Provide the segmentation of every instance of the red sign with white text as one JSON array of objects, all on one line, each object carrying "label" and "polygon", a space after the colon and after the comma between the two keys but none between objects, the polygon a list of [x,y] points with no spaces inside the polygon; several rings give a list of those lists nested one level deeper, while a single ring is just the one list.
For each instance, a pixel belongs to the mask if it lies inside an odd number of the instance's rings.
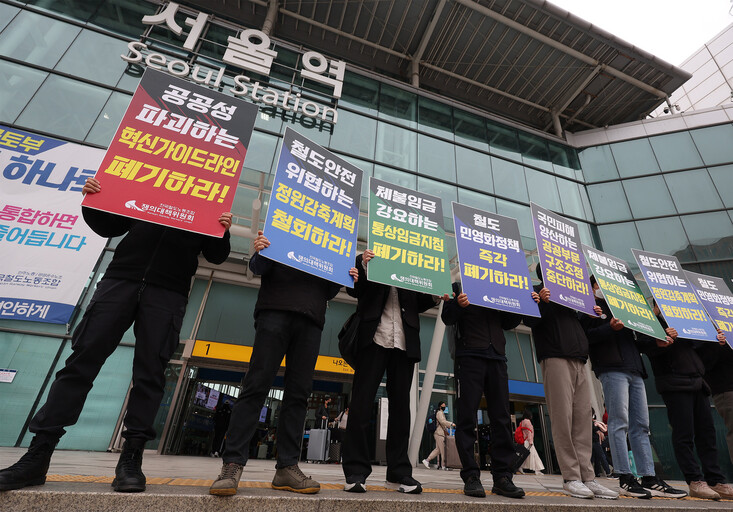
[{"label": "red sign with white text", "polygon": [[99,193],[86,195],[81,205],[133,218],[203,234],[221,237],[226,229],[218,222],[219,216],[231,208],[258,110],[255,105],[148,68],[141,81],[95,176],[102,188]]}]

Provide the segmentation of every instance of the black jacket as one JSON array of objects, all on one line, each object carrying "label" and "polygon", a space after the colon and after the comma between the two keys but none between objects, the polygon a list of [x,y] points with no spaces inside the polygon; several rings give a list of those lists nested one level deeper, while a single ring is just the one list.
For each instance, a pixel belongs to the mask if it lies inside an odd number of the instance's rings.
[{"label": "black jacket", "polygon": [[[460,356],[462,352],[476,353],[487,349],[491,346],[500,356],[505,356],[506,341],[503,331],[515,328],[522,321],[522,316],[511,313],[483,307],[471,304],[465,308],[460,306],[455,298],[454,298],[444,304],[441,318],[446,325],[457,325],[460,335],[456,341],[456,357]],[[454,282],[453,287],[456,296],[461,293],[460,284]]]},{"label": "black jacket", "polygon": [[333,298],[341,288],[341,284],[333,283],[321,278],[282,264],[266,257],[257,252],[250,258],[249,267],[253,273],[261,276],[261,284],[254,312],[255,324],[260,311],[269,310],[289,311],[307,316],[311,320],[322,329],[324,325],[327,302]]},{"label": "black jacket", "polygon": [[230,235],[228,231],[220,238],[198,234],[117,215],[86,207],[82,207],[82,212],[85,221],[95,233],[107,238],[119,236],[127,233],[117,246],[112,260],[103,277],[143,282],[188,295],[192,277],[198,266],[198,256],[200,252],[211,263],[218,264],[225,261],[230,251]]},{"label": "black jacket", "polygon": [[707,342],[702,342],[696,348],[705,368],[705,374],[704,378],[711,390],[712,395],[716,395],[724,392],[733,391],[733,349],[728,345],[721,346],[717,343]]},{"label": "black jacket", "polygon": [[647,374],[636,339],[648,338],[644,335],[638,334],[626,327],[617,331],[611,329],[610,322],[613,316],[605,300],[596,298],[596,303],[607,317],[604,319],[580,313],[578,315],[589,342],[589,353],[593,369],[596,375],[611,371],[617,371],[631,373],[646,378]]},{"label": "black jacket", "polygon": [[[575,311],[564,306],[551,302],[546,303],[540,299],[539,306],[541,317],[523,317],[524,324],[531,328],[536,348],[538,362],[545,359],[554,357],[576,359],[586,362],[588,355],[588,341],[579,321]],[[538,293],[543,287],[543,283],[534,286],[534,290]]]},{"label": "black jacket", "polygon": [[[656,389],[661,394],[668,392],[683,392],[703,390],[706,394],[710,394],[710,390],[703,378],[705,371],[703,363],[694,348],[696,341],[678,337],[672,345],[663,348],[656,345],[656,340],[645,336],[641,344],[641,348],[649,357],[655,378]],[[668,326],[662,317],[657,317],[664,328]]]},{"label": "black jacket", "polygon": [[[360,349],[372,343],[388,297],[390,287],[380,283],[369,281],[362,265],[362,254],[356,257],[355,265],[359,273],[359,277],[353,289],[347,289],[348,294],[358,299],[357,312],[360,319],[358,345]],[[415,362],[419,361],[421,356],[419,332],[420,326],[418,314],[425,311],[436,305],[431,295],[398,288],[397,292],[400,305],[402,322],[405,335],[406,351],[408,359]]]}]

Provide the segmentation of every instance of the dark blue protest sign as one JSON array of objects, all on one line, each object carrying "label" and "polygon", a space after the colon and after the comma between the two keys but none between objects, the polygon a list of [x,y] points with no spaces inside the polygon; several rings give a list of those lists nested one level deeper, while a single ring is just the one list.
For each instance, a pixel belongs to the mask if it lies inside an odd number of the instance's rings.
[{"label": "dark blue protest sign", "polygon": [[722,278],[686,271],[683,272],[695,291],[708,314],[720,330],[726,335],[727,343],[733,347],[733,296],[725,282]]},{"label": "dark blue protest sign", "polygon": [[540,267],[543,274],[543,285],[550,290],[550,301],[595,316],[593,309],[595,302],[590,286],[589,275],[587,270],[576,223],[539,206],[531,202],[531,209],[536,240]]},{"label": "dark blue protest sign", "polygon": [[272,244],[260,253],[266,257],[308,273],[348,287],[354,285],[349,270],[354,264],[358,230],[359,206],[361,195],[362,171],[356,167],[289,128],[284,135],[264,229],[264,234]]},{"label": "dark blue protest sign", "polygon": [[453,215],[462,287],[471,304],[509,312],[538,317],[540,316],[538,306],[531,297],[532,288],[524,252],[522,247],[518,223],[515,219],[452,202]]},{"label": "dark blue protest sign", "polygon": [[648,252],[635,249],[631,249],[635,259],[669,327],[676,329],[680,337],[684,338],[711,341],[715,341],[717,333],[698,298],[696,292],[688,281],[680,264],[676,257]]}]

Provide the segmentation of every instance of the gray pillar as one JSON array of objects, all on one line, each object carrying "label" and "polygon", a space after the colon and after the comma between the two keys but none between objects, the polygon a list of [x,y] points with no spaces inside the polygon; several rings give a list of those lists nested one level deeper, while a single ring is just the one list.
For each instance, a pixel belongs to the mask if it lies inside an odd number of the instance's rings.
[{"label": "gray pillar", "polygon": [[444,302],[442,300],[439,307],[434,329],[430,350],[426,365],[426,371],[423,382],[422,391],[419,396],[419,401],[417,413],[414,421],[412,434],[409,441],[408,454],[410,460],[413,466],[416,466],[423,432],[433,388],[439,357],[445,331],[445,325],[442,321],[441,316]]}]

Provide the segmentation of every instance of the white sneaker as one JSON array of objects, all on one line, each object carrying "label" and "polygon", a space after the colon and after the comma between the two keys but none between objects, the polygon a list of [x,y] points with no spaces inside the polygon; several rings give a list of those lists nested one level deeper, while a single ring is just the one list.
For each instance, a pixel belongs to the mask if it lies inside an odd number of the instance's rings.
[{"label": "white sneaker", "polygon": [[430,469],[430,465],[427,459],[423,459],[422,462],[423,465],[428,469]]},{"label": "white sneaker", "polygon": [[588,481],[582,483],[593,493],[594,497],[606,499],[618,499],[619,493],[608,488],[598,483],[594,480]]},{"label": "white sneaker", "polygon": [[563,486],[564,491],[572,497],[579,498],[588,499],[592,499],[594,496],[594,492],[587,487],[579,479],[574,481],[569,481],[564,483]]}]

